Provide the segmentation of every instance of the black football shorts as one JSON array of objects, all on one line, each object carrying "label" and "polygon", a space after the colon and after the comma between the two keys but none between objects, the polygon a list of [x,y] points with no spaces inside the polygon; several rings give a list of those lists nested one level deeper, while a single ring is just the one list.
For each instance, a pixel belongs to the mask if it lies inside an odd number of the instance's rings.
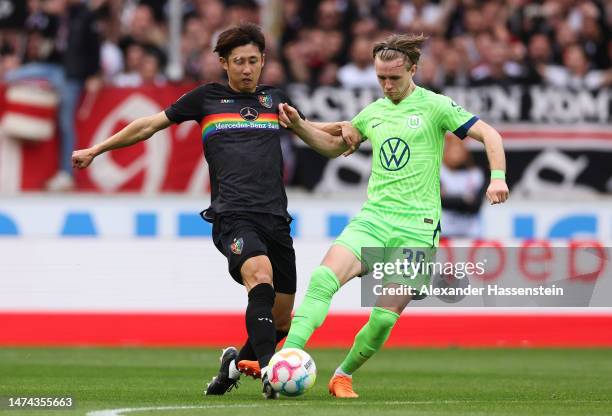
[{"label": "black football shorts", "polygon": [[227,258],[229,271],[234,280],[243,285],[240,271],[243,264],[249,258],[260,255],[264,255],[268,257],[272,265],[273,271],[273,284],[276,292],[290,294],[294,294],[296,290],[296,261],[290,229],[291,218],[271,214],[251,212],[226,212],[215,215],[212,233],[213,241],[218,250]]}]

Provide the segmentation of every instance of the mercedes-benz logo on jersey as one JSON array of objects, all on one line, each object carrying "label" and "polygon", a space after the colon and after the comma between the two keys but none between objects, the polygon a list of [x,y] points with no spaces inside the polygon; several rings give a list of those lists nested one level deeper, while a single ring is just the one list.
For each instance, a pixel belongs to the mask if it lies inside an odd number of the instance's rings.
[{"label": "mercedes-benz logo on jersey", "polygon": [[396,171],[402,168],[407,164],[410,157],[410,150],[408,144],[400,138],[388,138],[382,145],[380,149],[380,164],[387,170],[392,171]]},{"label": "mercedes-benz logo on jersey", "polygon": [[249,121],[253,121],[257,119],[259,114],[256,110],[250,107],[245,107],[240,110],[240,116],[245,120]]}]

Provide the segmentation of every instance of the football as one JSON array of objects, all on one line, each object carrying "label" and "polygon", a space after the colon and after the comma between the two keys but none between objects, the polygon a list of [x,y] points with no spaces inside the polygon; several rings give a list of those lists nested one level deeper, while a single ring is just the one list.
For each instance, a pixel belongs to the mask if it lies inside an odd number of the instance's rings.
[{"label": "football", "polygon": [[314,385],[316,378],[316,367],[314,361],[309,354],[302,350],[294,348],[288,348],[279,351],[272,357],[267,367],[267,375],[273,389],[286,396],[299,396]]}]

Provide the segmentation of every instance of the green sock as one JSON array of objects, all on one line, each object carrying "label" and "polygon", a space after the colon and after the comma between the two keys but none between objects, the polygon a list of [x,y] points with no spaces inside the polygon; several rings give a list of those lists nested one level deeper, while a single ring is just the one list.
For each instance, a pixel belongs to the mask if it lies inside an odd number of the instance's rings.
[{"label": "green sock", "polygon": [[307,292],[301,305],[296,311],[291,323],[291,327],[283,348],[294,348],[303,349],[308,340],[316,328],[321,326],[327,315],[333,295],[337,292],[340,287],[339,281],[333,271],[326,266],[320,265],[313,271]]},{"label": "green sock", "polygon": [[361,329],[356,336],[352,347],[348,354],[340,365],[340,369],[345,373],[351,375],[359,368],[382,347],[388,338],[391,331],[396,322],[399,317],[397,313],[391,311],[380,307],[375,307],[372,311],[369,320]]}]

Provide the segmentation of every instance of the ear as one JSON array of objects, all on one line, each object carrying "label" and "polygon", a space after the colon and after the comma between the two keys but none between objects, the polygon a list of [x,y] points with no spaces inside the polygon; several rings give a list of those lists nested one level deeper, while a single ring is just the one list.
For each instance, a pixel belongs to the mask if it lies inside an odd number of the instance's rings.
[{"label": "ear", "polygon": [[262,53],[262,68],[265,64],[265,53]]},{"label": "ear", "polygon": [[228,71],[228,64],[227,60],[223,57],[220,57],[219,60],[222,66],[225,71]]},{"label": "ear", "polygon": [[414,77],[417,70],[417,65],[415,64],[411,67],[410,72],[412,77]]}]

